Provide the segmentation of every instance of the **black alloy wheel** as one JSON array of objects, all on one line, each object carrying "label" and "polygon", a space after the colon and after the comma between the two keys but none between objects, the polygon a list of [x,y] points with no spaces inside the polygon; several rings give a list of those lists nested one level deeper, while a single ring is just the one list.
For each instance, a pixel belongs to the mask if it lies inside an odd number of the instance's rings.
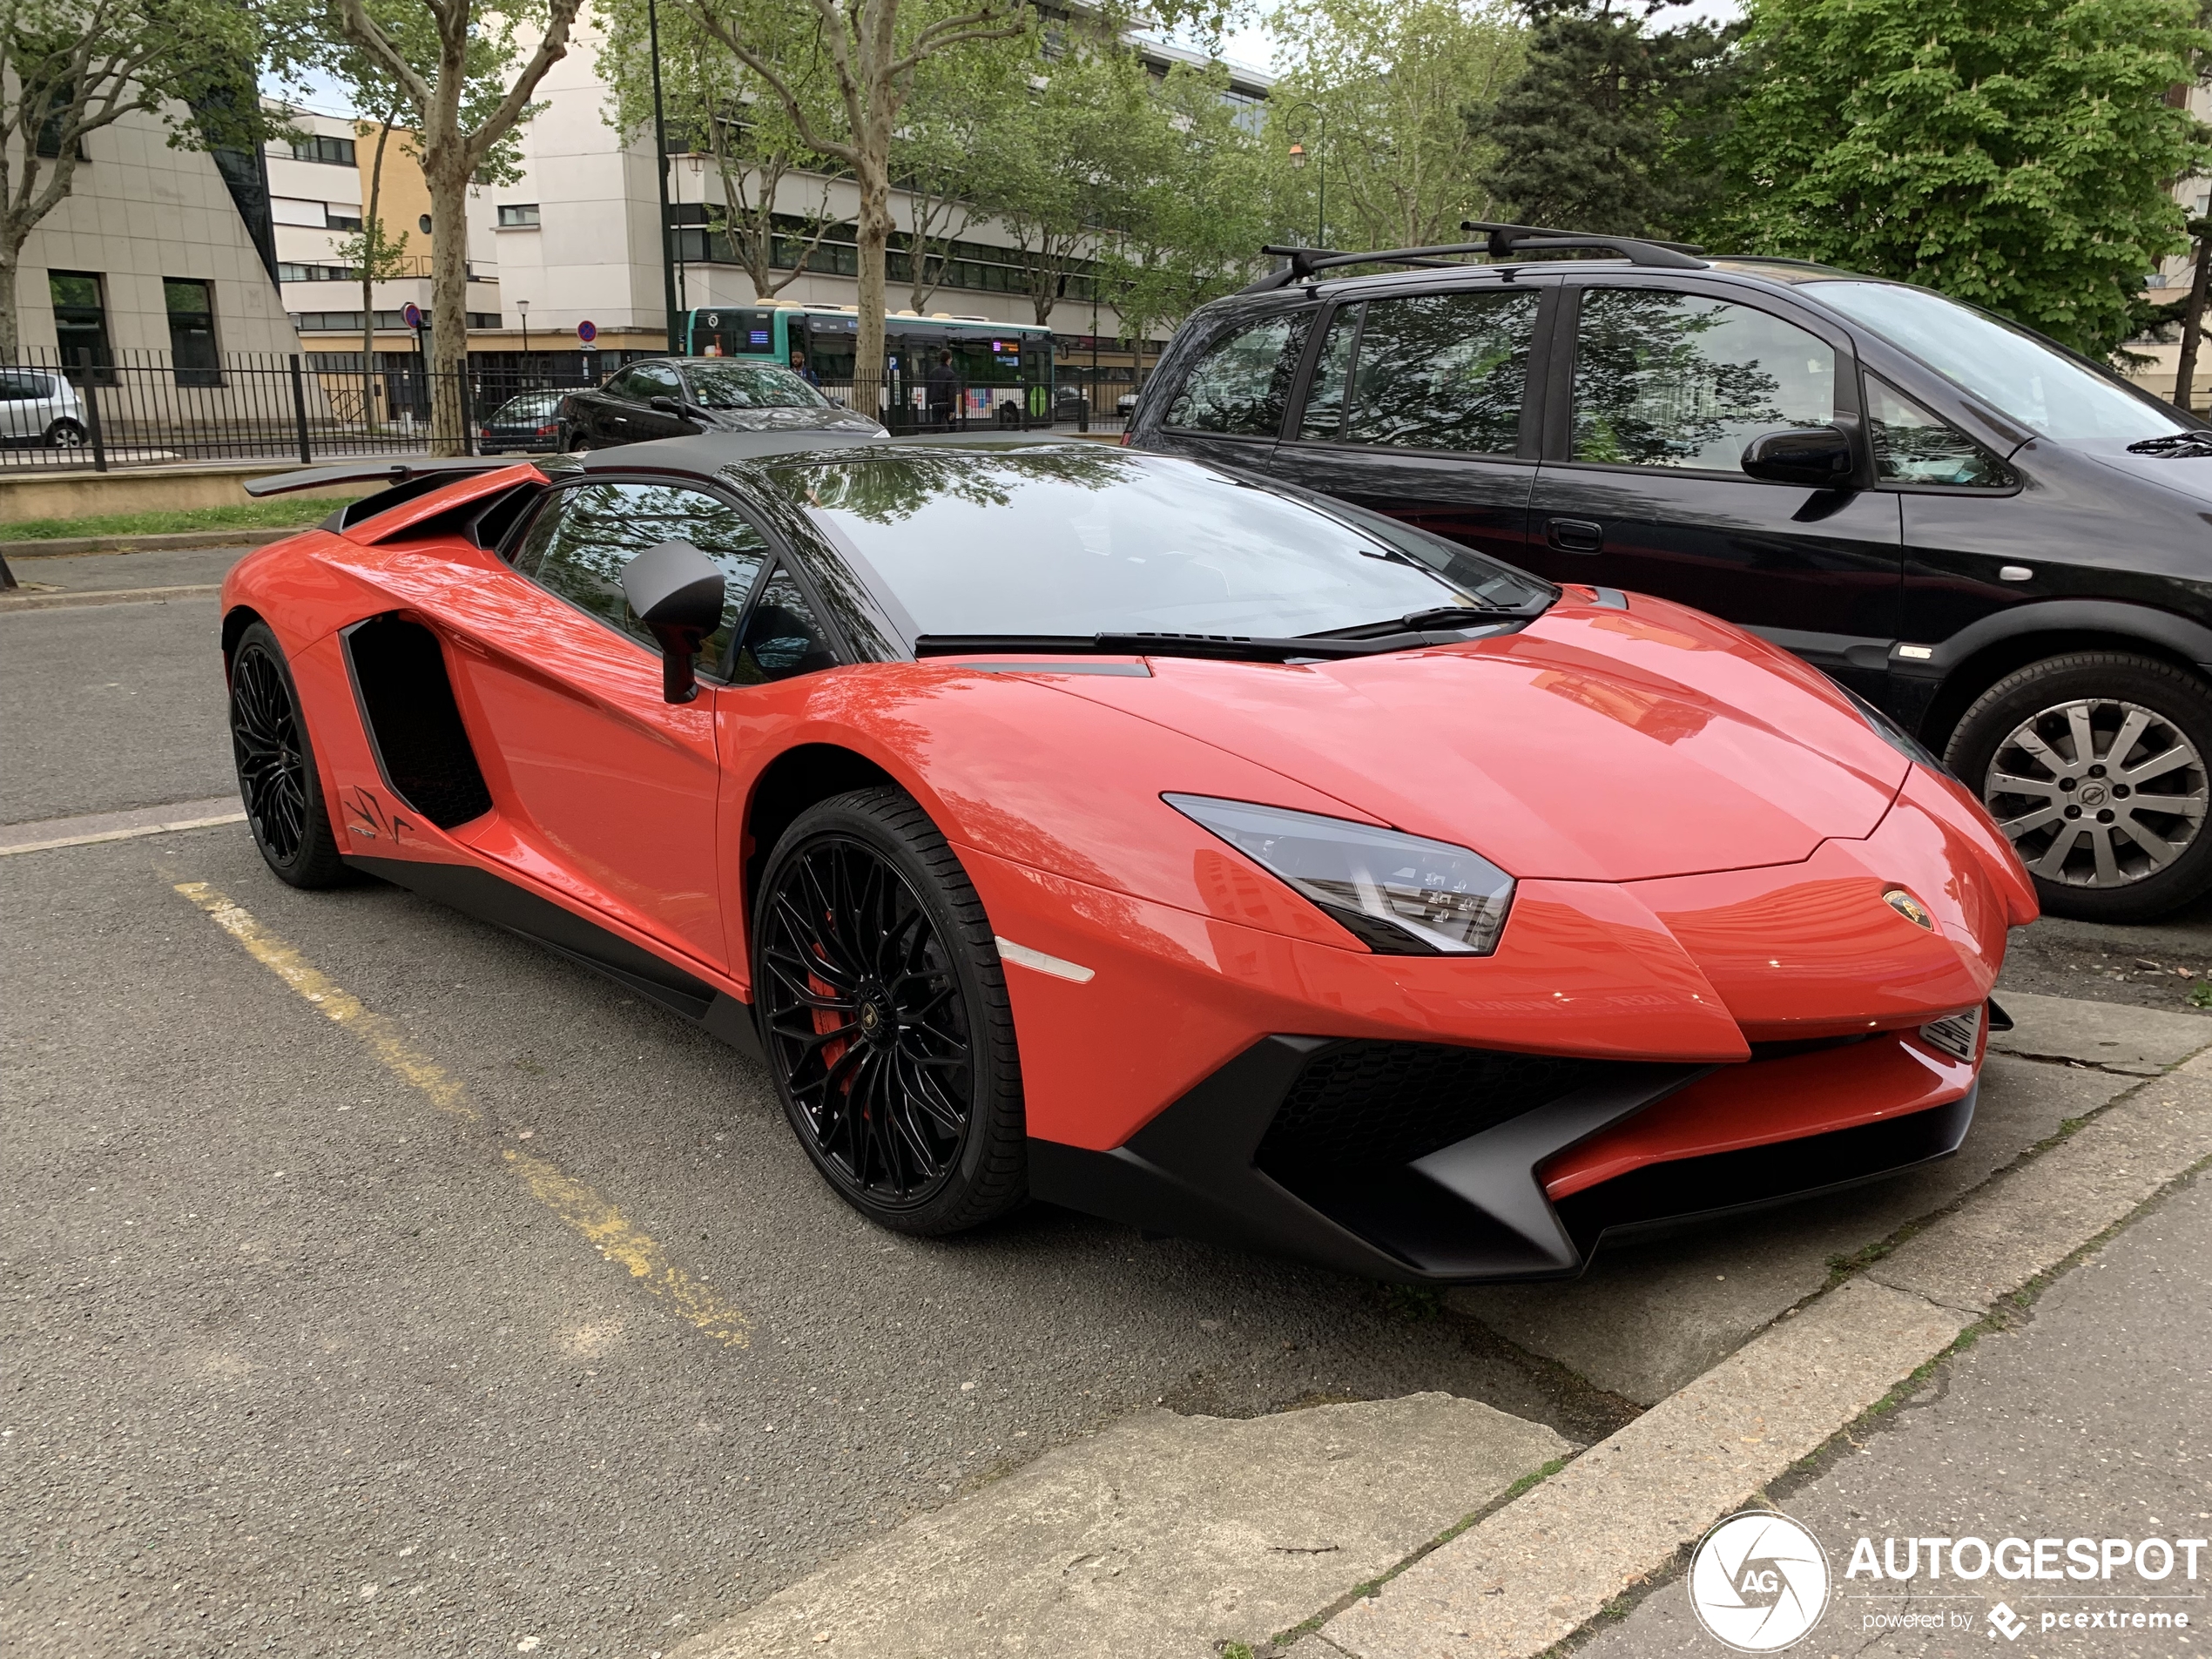
[{"label": "black alloy wheel", "polygon": [[337,885],[347,876],[327,812],[320,781],[291,677],[273,633],[259,621],[243,632],[231,657],[229,723],[240,795],[256,844],[272,871],[288,884],[310,889]]},{"label": "black alloy wheel", "polygon": [[899,1231],[933,1236],[971,1228],[1011,1209],[1026,1197],[1023,1114],[1011,1015],[990,927],[956,857],[916,802],[901,792],[886,787],[842,795],[808,809],[781,838],[765,873],[754,930],[755,996],[765,1047],[786,1114],[811,1159],[844,1198],[879,1224]]},{"label": "black alloy wheel", "polygon": [[2080,651],[2031,664],[1999,681],[1973,704],[1952,734],[1946,754],[1953,771],[1979,797],[2027,867],[2047,913],[2087,921],[2124,923],[2150,921],[2194,899],[2212,885],[2212,835],[2203,833],[2212,799],[2212,686],[2175,665],[2129,653]]}]

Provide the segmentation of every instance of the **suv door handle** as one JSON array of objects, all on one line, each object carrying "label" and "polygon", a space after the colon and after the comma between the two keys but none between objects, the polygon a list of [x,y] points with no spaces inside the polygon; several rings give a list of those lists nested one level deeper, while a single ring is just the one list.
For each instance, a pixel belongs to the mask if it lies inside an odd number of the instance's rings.
[{"label": "suv door handle", "polygon": [[1547,524],[1548,541],[1554,548],[1561,550],[1589,553],[1602,550],[1603,542],[1602,525],[1597,523],[1569,518],[1553,518]]}]

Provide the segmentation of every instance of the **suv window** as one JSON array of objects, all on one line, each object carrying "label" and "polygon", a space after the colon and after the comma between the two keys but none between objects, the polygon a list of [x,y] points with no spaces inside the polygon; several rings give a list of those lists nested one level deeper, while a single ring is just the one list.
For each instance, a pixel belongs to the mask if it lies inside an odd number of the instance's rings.
[{"label": "suv window", "polygon": [[1525,291],[1420,295],[1368,302],[1361,321],[1353,311],[1339,311],[1325,340],[1300,435],[1386,446],[1502,455],[1516,450],[1539,295]]},{"label": "suv window", "polygon": [[1216,343],[1193,367],[1167,409],[1165,420],[1169,427],[1230,434],[1275,436],[1280,429],[1290,385],[1311,326],[1311,312],[1277,316]]},{"label": "suv window", "polygon": [[1993,488],[2007,487],[2017,481],[2007,466],[1937,416],[1871,374],[1865,380],[1869,432],[1878,475],[1882,480],[1922,485]]},{"label": "suv window", "polygon": [[1836,400],[1834,350],[1817,336],[1764,311],[1689,293],[1639,287],[1593,287],[1581,294],[1573,379],[1573,459],[1581,462],[1737,471],[1746,444],[1764,431],[1826,424],[1833,419]]},{"label": "suv window", "polygon": [[733,627],[767,554],[766,542],[750,523],[715,496],[691,489],[635,482],[583,484],[554,493],[532,523],[515,556],[515,568],[557,596],[658,652],[658,646],[626,604],[618,577],[624,565],[651,547],[670,540],[688,542],[714,559],[726,575],[722,625],[703,643],[698,660],[702,671],[717,671]]}]

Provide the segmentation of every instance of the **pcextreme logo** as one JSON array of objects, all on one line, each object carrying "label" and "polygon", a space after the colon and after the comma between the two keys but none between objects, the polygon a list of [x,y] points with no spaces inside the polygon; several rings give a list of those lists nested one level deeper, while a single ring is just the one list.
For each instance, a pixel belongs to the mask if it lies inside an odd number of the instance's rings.
[{"label": "pcextreme logo", "polygon": [[1830,1593],[1830,1570],[1824,1549],[1805,1528],[1788,1517],[1773,1511],[1748,1511],[1729,1517],[1714,1527],[1697,1545],[1688,1580],[1692,1609],[1707,1632],[1730,1648],[1747,1653],[1773,1653],[1790,1647],[1811,1630],[1827,1605]]}]

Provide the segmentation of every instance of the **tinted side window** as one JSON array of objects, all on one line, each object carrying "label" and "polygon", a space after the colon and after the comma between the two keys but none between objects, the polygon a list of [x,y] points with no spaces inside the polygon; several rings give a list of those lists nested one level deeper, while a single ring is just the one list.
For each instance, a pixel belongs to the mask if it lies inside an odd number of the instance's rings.
[{"label": "tinted side window", "polygon": [[1697,295],[1642,288],[1590,288],[1581,297],[1573,381],[1573,458],[1577,461],[1736,471],[1746,444],[1765,431],[1825,424],[1834,417],[1836,354],[1816,336],[1764,312]]},{"label": "tinted side window", "polygon": [[1345,385],[1358,334],[1362,307],[1354,305],[1343,307],[1335,313],[1323,343],[1309,388],[1299,429],[1300,437],[1329,440],[1340,435]]},{"label": "tinted side window", "polygon": [[2016,479],[2008,467],[1935,415],[1871,374],[1866,380],[1868,425],[1878,475],[1884,480],[1911,483],[1991,488],[2010,486]]},{"label": "tinted side window", "polygon": [[534,521],[515,557],[516,568],[563,599],[658,651],[656,644],[628,608],[618,579],[624,565],[651,546],[671,540],[689,542],[713,558],[726,573],[722,625],[703,643],[698,660],[702,671],[713,672],[723,658],[730,633],[766,556],[766,545],[759,530],[723,502],[702,491],[657,484],[609,482],[582,485],[556,493]]},{"label": "tinted side window", "polygon": [[813,610],[790,572],[779,567],[771,574],[745,623],[731,677],[737,685],[756,685],[808,673],[835,665],[836,658]]},{"label": "tinted side window", "polygon": [[1424,295],[1368,302],[1353,369],[1345,436],[1355,442],[1500,455],[1515,451],[1539,295],[1523,289],[1518,292]]},{"label": "tinted side window", "polygon": [[657,395],[681,396],[683,388],[679,375],[671,367],[658,363],[645,363],[635,366],[628,371],[622,390],[622,395],[644,402]]},{"label": "tinted side window", "polygon": [[1290,386],[1311,325],[1311,313],[1276,317],[1217,343],[1195,364],[1166,411],[1166,423],[1172,428],[1272,437],[1279,432]]}]

